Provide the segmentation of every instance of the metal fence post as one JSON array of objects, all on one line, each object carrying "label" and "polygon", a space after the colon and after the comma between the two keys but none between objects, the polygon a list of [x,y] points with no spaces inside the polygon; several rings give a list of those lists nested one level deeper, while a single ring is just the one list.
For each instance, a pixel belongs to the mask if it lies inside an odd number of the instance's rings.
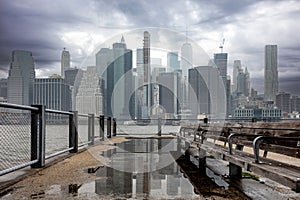
[{"label": "metal fence post", "polygon": [[113,136],[116,136],[117,135],[116,130],[117,127],[116,118],[113,118]]},{"label": "metal fence post", "polygon": [[95,115],[93,114],[89,114],[88,121],[88,142],[90,142],[89,145],[93,145],[94,143],[94,123]]},{"label": "metal fence post", "polygon": [[100,129],[99,127],[100,133],[100,140],[103,141],[104,141],[104,115],[100,115],[100,119],[98,120],[100,120],[99,125],[100,123]]},{"label": "metal fence post", "polygon": [[161,136],[162,130],[161,132],[161,127],[162,123],[161,122],[161,118],[158,118],[158,136]]},{"label": "metal fence post", "polygon": [[107,138],[111,138],[111,117],[107,117]]},{"label": "metal fence post", "polygon": [[31,106],[36,107],[40,110],[36,111],[32,111],[31,114],[31,160],[38,160],[38,162],[30,166],[33,168],[37,168],[44,167],[45,163],[45,105],[33,105]]},{"label": "metal fence post", "polygon": [[91,120],[92,124],[91,122],[92,127],[91,134],[91,140],[92,138],[91,142],[92,140],[91,145],[95,144],[94,143],[95,137],[95,114],[92,114],[91,116]]},{"label": "metal fence post", "polygon": [[70,149],[72,146],[73,148],[74,149],[70,150],[70,153],[74,153],[78,152],[78,120],[78,111],[70,111],[73,112],[73,115],[70,115],[69,118],[69,145]]}]

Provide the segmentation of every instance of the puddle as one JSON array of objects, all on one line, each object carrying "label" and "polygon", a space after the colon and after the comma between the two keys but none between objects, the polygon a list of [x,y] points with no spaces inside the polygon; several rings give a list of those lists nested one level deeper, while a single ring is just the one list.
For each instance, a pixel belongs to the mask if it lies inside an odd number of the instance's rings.
[{"label": "puddle", "polygon": [[[199,170],[193,164],[189,165],[179,156],[177,139],[132,139],[122,143],[115,144],[115,148],[107,151],[99,152],[102,156],[109,159],[110,161],[108,166],[96,166],[85,169],[83,172],[90,175],[92,181],[83,183],[78,181],[59,186],[59,184],[48,187],[43,191],[31,194],[28,198],[35,199],[39,198],[52,199],[151,199],[198,199],[217,196],[224,198],[228,196],[227,192],[228,184],[210,170],[206,169],[206,175],[201,174]],[[4,197],[9,198],[11,194]]]},{"label": "puddle", "polygon": [[97,198],[124,198],[143,199],[147,198],[154,199],[159,199],[163,198],[172,199],[178,198],[191,199],[198,199],[198,195],[194,193],[194,188],[187,178],[184,177],[170,152],[177,151],[177,142],[173,139],[132,139],[123,143],[115,144],[116,148],[101,153],[102,156],[109,158],[111,161],[108,166],[90,169],[90,171],[96,170],[95,174],[96,176],[95,181],[82,185],[82,187],[78,189],[78,196],[85,196],[89,193],[93,193],[97,195]]}]

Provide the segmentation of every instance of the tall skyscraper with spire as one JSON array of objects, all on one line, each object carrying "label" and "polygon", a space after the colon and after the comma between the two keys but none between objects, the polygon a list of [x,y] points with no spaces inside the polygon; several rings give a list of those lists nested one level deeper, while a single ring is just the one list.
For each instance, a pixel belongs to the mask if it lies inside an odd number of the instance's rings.
[{"label": "tall skyscraper with spire", "polygon": [[150,73],[151,75],[150,60],[150,34],[148,31],[144,31],[143,48],[143,56],[144,74],[144,92],[145,100],[144,104],[147,108],[147,115],[150,116],[151,114],[151,103],[152,105],[151,96],[151,80]]},{"label": "tall skyscraper with spire", "polygon": [[63,73],[67,70],[70,69],[70,54],[68,50],[67,52],[65,48],[64,48],[61,55],[61,75],[64,79],[65,74]]},{"label": "tall skyscraper with spire", "polygon": [[107,62],[105,61],[104,65],[107,65],[103,73],[105,75],[106,83],[106,90],[105,94],[106,102],[106,114],[120,119],[129,119],[131,114],[134,114],[134,105],[130,104],[130,99],[132,95],[133,80],[132,67],[132,50],[127,49],[124,37],[122,36],[120,41],[113,44],[112,50],[106,49],[101,49],[96,56],[96,59],[100,65],[102,56],[100,56],[103,52],[103,55],[111,55],[112,57]]},{"label": "tall skyscraper with spire", "polygon": [[18,104],[25,105],[31,105],[33,102],[33,91],[35,74],[34,61],[33,57],[31,52],[22,50],[16,50],[12,52],[12,60],[10,66],[8,78],[8,89],[7,93],[8,97],[8,103]]},{"label": "tall skyscraper with spire", "polygon": [[183,44],[181,48],[181,60],[180,62],[183,76],[186,77],[187,77],[188,73],[188,70],[193,67],[193,53],[191,44],[186,41],[187,42]]},{"label": "tall skyscraper with spire", "polygon": [[191,43],[188,42],[187,35],[186,37],[186,42],[182,45],[181,50],[181,57],[180,64],[182,72],[182,100],[183,102],[182,109],[184,109],[188,107],[188,73],[189,69],[193,68],[193,54],[192,47]]},{"label": "tall skyscraper with spire", "polygon": [[275,103],[276,99],[276,96],[278,92],[278,78],[277,59],[277,45],[266,45],[265,48],[265,59],[264,78],[264,100],[266,101]]}]

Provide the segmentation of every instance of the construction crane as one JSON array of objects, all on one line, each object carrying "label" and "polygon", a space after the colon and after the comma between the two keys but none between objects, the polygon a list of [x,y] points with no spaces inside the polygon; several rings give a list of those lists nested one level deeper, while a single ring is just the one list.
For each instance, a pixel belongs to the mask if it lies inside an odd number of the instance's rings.
[{"label": "construction crane", "polygon": [[223,49],[225,41],[225,38],[223,38],[222,42],[219,47],[221,51],[221,53],[223,53]]}]

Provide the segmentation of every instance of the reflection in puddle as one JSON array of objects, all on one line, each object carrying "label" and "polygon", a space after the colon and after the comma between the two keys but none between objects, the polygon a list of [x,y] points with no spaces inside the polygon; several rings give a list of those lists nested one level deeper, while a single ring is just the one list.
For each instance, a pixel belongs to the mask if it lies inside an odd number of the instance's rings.
[{"label": "reflection in puddle", "polygon": [[94,173],[98,171],[98,169],[99,169],[104,166],[98,166],[100,167],[88,168],[88,173]]},{"label": "reflection in puddle", "polygon": [[132,140],[117,144],[117,148],[105,151],[102,155],[111,159],[110,165],[99,169],[96,173],[97,178],[95,181],[95,193],[99,195],[107,195],[116,198],[120,197],[127,198],[187,198],[189,199],[197,197],[189,180],[184,177],[170,152],[177,151],[177,142],[173,139],[162,139],[158,140],[154,139],[132,139]]},{"label": "reflection in puddle", "polygon": [[78,189],[83,185],[71,184],[67,187],[69,188],[69,193],[74,195],[78,194]]},{"label": "reflection in puddle", "polygon": [[108,195],[117,197],[120,196],[127,198],[141,197],[162,198],[172,198],[176,197],[187,198],[191,198],[196,197],[193,191],[193,187],[187,179],[183,177],[178,168],[176,164],[172,164],[158,171],[147,173],[133,173],[120,171],[107,167],[98,170],[97,175],[98,179],[96,179],[95,184],[95,193],[102,195]]}]

